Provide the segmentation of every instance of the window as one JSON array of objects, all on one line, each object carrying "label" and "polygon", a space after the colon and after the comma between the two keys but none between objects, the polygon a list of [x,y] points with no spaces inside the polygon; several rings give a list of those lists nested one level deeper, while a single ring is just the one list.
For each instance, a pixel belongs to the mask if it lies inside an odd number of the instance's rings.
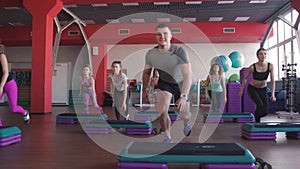
[{"label": "window", "polygon": [[[289,24],[279,19],[279,20],[275,21],[272,28],[273,34],[267,41],[268,49],[268,58],[269,62],[273,63],[274,67],[274,70],[275,80],[281,80],[283,76],[284,77],[286,76],[284,71],[282,70],[283,66],[284,65],[296,63],[298,65],[295,67],[297,74],[297,76],[300,76],[300,56],[299,52],[300,44],[299,45],[300,39],[297,39],[296,37],[297,32],[300,36],[300,32],[298,32]],[[293,26],[299,16],[299,14],[296,10],[292,10],[292,11],[283,16],[286,21],[291,23]]]}]

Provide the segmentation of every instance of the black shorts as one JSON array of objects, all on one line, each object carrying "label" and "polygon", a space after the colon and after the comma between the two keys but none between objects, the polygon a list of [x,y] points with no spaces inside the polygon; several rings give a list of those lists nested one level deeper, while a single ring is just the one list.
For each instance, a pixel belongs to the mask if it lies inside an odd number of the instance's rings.
[{"label": "black shorts", "polygon": [[174,100],[172,101],[170,101],[175,103],[180,97],[181,93],[181,89],[182,83],[169,83],[162,80],[159,80],[158,83],[158,89],[163,90],[161,91],[166,91],[172,94],[173,94]]}]

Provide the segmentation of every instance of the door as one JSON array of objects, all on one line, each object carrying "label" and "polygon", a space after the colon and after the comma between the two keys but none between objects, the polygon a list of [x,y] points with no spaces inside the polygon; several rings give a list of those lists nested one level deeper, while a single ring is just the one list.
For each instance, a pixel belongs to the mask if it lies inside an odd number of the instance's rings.
[{"label": "door", "polygon": [[69,64],[67,63],[57,63],[54,68],[53,72],[52,83],[52,104],[61,105],[68,105],[68,96],[69,88],[68,90],[69,74]]}]

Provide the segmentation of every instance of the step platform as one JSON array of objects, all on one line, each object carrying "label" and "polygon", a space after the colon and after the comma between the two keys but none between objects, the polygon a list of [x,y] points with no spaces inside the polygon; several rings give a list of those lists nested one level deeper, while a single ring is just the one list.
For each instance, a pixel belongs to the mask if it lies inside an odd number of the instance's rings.
[{"label": "step platform", "polygon": [[16,143],[21,141],[21,130],[16,126],[0,126],[0,146],[6,146],[11,144]]},{"label": "step platform", "polygon": [[[152,116],[153,117],[157,118],[159,114],[157,111],[139,111],[141,112],[136,112],[134,118],[135,116],[135,120],[143,121],[147,121],[147,120],[151,121],[152,120]],[[171,122],[172,121],[177,121],[179,116],[178,117],[179,113],[176,111],[172,111],[174,110],[168,112]]]},{"label": "step platform", "polygon": [[252,113],[248,112],[225,112],[221,113],[217,112],[205,112],[203,115],[203,121],[206,122],[223,122],[228,121],[241,123],[250,122],[254,122],[254,115]]},{"label": "step platform", "polygon": [[261,139],[270,140],[275,140],[276,138],[276,133],[279,132],[286,132],[287,139],[288,138],[300,139],[300,123],[292,122],[265,122],[263,123],[245,123],[242,125],[241,136],[247,139],[252,140],[263,140]]},{"label": "step platform", "polygon": [[110,133],[112,128],[125,128],[126,130],[126,134],[131,135],[149,135],[153,133],[152,125],[151,121],[139,122],[132,121],[128,120],[95,120],[85,124],[84,129],[86,133],[91,134],[106,134]]},{"label": "step platform", "polygon": [[106,119],[104,120],[108,119],[108,116],[105,114],[101,114],[101,117],[100,114],[85,114],[69,113],[61,113],[56,116],[56,123],[59,124],[76,124],[80,121],[78,120],[89,120]]},{"label": "step platform", "polygon": [[167,163],[199,163],[201,168],[210,169],[217,169],[226,167],[232,169],[254,169],[255,158],[250,151],[240,144],[238,143],[165,143],[143,142],[130,142],[118,156],[118,163],[119,169],[138,169],[142,168],[153,169],[168,169]]}]

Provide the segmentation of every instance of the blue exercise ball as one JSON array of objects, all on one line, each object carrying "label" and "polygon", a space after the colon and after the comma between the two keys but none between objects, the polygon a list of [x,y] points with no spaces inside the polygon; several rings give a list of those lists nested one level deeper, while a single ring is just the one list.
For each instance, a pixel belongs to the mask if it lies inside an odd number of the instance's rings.
[{"label": "blue exercise ball", "polygon": [[245,60],[245,58],[243,54],[239,52],[235,51],[231,53],[230,53],[229,57],[231,60],[233,69],[234,68],[238,68],[243,67]]},{"label": "blue exercise ball", "polygon": [[225,72],[226,72],[231,68],[232,64],[231,60],[228,56],[222,55],[220,55],[220,57],[219,55],[215,61],[215,63],[219,64],[223,67],[224,71]]}]

